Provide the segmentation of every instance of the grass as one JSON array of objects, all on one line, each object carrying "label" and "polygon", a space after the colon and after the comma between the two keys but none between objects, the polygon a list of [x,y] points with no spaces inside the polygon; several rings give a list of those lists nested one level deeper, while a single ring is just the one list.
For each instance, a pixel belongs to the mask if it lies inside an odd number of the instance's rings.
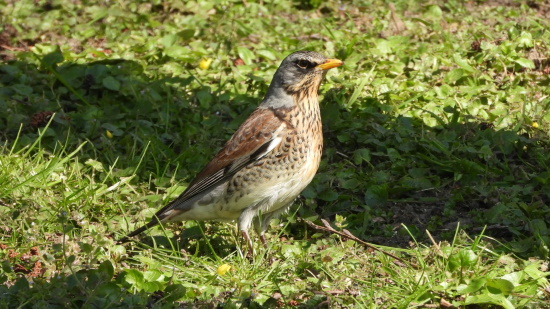
[{"label": "grass", "polygon": [[[234,307],[495,308],[549,308],[550,180],[550,102],[548,8],[544,1],[432,2],[425,4],[396,1],[393,6],[381,1],[322,2],[314,0],[141,2],[133,0],[107,1],[22,1],[0,1],[0,142],[0,213],[4,222],[0,227],[0,308]],[[115,240],[150,218],[154,211],[182,192],[195,175],[257,105],[281,59],[294,50],[312,49],[345,61],[345,66],[329,73],[321,89],[325,150],[319,173],[287,216],[273,222],[268,234],[269,249],[257,245],[253,259],[244,258],[244,245],[232,223],[188,222],[156,228],[129,245],[117,245]],[[396,259],[342,236],[345,230],[402,259]],[[306,221],[318,222],[326,218],[338,233],[312,228]]]}]

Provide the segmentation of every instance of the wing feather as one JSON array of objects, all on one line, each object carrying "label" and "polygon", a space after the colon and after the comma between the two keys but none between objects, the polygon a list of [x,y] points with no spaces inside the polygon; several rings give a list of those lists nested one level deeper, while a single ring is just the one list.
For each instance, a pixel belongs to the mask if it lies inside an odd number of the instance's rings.
[{"label": "wing feather", "polygon": [[284,134],[288,126],[269,109],[259,108],[244,122],[225,145],[217,154],[211,162],[205,166],[202,170],[189,185],[187,189],[177,198],[158,211],[155,216],[162,221],[174,209],[185,211],[193,204],[186,205],[187,201],[200,194],[210,191],[234,175],[243,168],[252,163],[260,159],[275,148],[281,141]]}]

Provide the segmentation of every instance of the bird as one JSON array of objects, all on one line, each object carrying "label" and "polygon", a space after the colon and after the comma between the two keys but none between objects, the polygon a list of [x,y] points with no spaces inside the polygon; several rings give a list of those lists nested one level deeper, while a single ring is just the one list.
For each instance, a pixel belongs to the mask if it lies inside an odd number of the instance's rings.
[{"label": "bird", "polygon": [[238,228],[249,247],[249,253],[253,252],[253,246],[248,230],[253,226],[263,245],[268,248],[264,235],[269,225],[270,220],[287,210],[298,196],[312,180],[319,167],[323,145],[322,127],[318,93],[321,82],[328,70],[343,65],[342,60],[327,58],[319,53],[311,51],[297,51],[287,56],[280,64],[261,103],[243,123],[215,156],[193,179],[183,193],[156,212],[149,222],[120,239],[118,243],[128,242],[131,238],[156,225],[171,222],[193,220],[237,221]]}]

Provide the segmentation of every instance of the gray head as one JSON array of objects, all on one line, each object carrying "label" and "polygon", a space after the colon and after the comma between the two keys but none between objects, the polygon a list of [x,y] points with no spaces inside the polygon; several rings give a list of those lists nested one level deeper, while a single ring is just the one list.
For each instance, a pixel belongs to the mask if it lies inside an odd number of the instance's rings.
[{"label": "gray head", "polygon": [[275,74],[265,97],[261,105],[263,107],[271,107],[275,108],[282,107],[292,107],[295,103],[295,98],[305,95],[317,95],[319,87],[324,75],[328,69],[340,66],[344,63],[337,59],[328,59],[324,56],[318,53],[310,51],[299,51],[291,54],[284,59]]}]

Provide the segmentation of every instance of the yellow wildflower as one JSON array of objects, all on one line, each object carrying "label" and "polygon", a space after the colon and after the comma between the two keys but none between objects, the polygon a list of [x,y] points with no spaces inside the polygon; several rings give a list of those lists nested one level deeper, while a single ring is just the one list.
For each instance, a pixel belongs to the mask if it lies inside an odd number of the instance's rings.
[{"label": "yellow wildflower", "polygon": [[199,63],[199,68],[203,70],[207,70],[211,64],[213,60],[209,58],[203,58]]},{"label": "yellow wildflower", "polygon": [[231,268],[232,267],[228,264],[223,264],[219,266],[217,270],[217,274],[221,276],[225,275]]}]

